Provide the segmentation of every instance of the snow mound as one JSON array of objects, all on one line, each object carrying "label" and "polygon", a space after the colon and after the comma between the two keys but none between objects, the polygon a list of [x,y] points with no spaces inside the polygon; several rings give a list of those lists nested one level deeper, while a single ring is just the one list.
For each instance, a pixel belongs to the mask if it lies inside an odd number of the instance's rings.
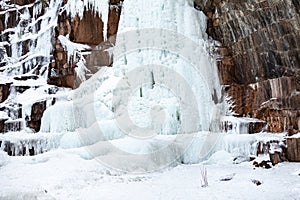
[{"label": "snow mound", "polygon": [[1,150],[0,151],[0,167],[5,166],[9,161],[9,157],[6,152],[5,152]]},{"label": "snow mound", "polygon": [[204,162],[207,164],[231,164],[233,160],[233,158],[231,154],[227,152],[222,150],[223,151],[218,151],[213,154],[207,161]]}]

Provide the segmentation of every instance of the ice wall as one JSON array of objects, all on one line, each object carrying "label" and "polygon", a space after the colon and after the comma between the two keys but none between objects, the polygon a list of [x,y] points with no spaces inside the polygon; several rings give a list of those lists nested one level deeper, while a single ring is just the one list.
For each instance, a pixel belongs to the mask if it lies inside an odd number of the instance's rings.
[{"label": "ice wall", "polygon": [[[98,121],[119,118],[128,118],[132,125],[120,128],[129,132],[150,129],[161,134],[175,134],[214,130],[216,126],[222,105],[216,105],[220,98],[220,88],[217,70],[215,63],[208,51],[209,43],[206,33],[206,15],[194,9],[192,0],[185,0],[167,1],[157,0],[149,2],[140,0],[136,1],[127,0],[123,5],[116,45],[114,49],[114,64],[113,69],[104,69],[89,80],[83,83],[80,88],[74,91],[73,99],[74,119],[75,124],[63,123],[60,128],[51,128],[50,112],[66,112],[61,110],[71,109],[71,106],[55,106],[46,112],[42,124],[42,131],[49,131],[74,130],[80,127],[87,128]],[[155,122],[155,118],[159,118],[162,115],[162,123]],[[58,118],[56,123],[62,123],[65,119]],[[71,10],[76,10],[77,6],[73,5]],[[128,102],[122,100],[125,95]],[[127,112],[120,112],[123,108]]]},{"label": "ice wall", "polygon": [[136,169],[149,171],[173,164],[184,163],[196,163],[208,157],[214,150],[214,146],[219,141],[216,135],[211,136],[210,131],[216,131],[219,124],[219,118],[222,113],[222,104],[220,100],[220,87],[217,70],[213,57],[209,53],[210,44],[206,34],[206,18],[204,14],[194,9],[192,0],[167,0],[139,1],[125,0],[123,6],[116,43],[113,51],[113,57],[114,63],[112,68],[103,67],[99,72],[86,81],[82,83],[80,87],[69,94],[70,100],[66,102],[59,102],[45,111],[42,121],[41,132],[53,132],[74,131],[74,133],[64,135],[61,141],[61,147],[72,148],[85,147],[92,156],[113,167],[131,171]]}]

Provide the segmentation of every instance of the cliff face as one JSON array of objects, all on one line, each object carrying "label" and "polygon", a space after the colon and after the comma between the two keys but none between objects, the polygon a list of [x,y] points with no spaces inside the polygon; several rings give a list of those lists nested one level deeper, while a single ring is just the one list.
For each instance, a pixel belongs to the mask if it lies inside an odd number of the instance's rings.
[{"label": "cliff face", "polygon": [[[90,54],[85,57],[87,68],[89,73],[86,74],[86,78],[97,72],[99,66],[109,66],[113,63],[108,50],[114,45],[120,17],[122,4],[122,0],[109,0],[109,6],[108,17],[106,26],[101,18],[103,16],[92,9],[84,11],[82,18],[78,15],[72,18],[68,15],[66,11],[61,14],[58,19],[58,26],[55,33],[54,61],[50,66],[50,71],[53,70],[55,75],[53,77],[50,72],[48,82],[54,85],[73,88],[78,86],[82,80],[77,77],[74,70],[76,62],[69,62],[67,52],[63,47],[58,38],[59,35],[68,36],[71,42],[86,44],[91,47]],[[66,5],[67,0],[63,1]]]},{"label": "cliff face", "polygon": [[[217,61],[221,80],[224,87],[224,92],[229,95],[234,104],[233,109],[238,116],[247,116],[262,119],[268,123],[268,131],[275,132],[289,131],[291,134],[299,131],[300,127],[300,13],[300,4],[298,0],[247,0],[243,1],[233,0],[195,0],[195,8],[204,11],[208,17],[207,33],[222,44],[215,47],[219,56]],[[73,88],[79,85],[82,80],[77,77],[75,72],[76,62],[68,60],[68,53],[59,40],[59,35],[68,36],[70,41],[89,45],[91,54],[85,56],[88,70],[87,78],[97,71],[99,66],[110,66],[112,62],[109,52],[115,41],[123,0],[110,0],[107,16],[103,16],[93,10],[84,11],[83,15],[72,18],[66,11],[59,13],[57,25],[53,35],[53,58],[49,63],[48,83],[60,86]],[[19,22],[17,15],[18,9],[12,8],[7,19],[5,14],[0,14],[0,31],[17,26]],[[1,103],[5,100],[9,93],[10,83],[0,85]],[[38,3],[34,0],[18,0],[10,2],[21,6]],[[27,45],[23,45],[23,54],[28,53]],[[9,32],[2,35],[2,41],[7,40],[6,36]],[[37,67],[36,75],[43,74]],[[107,23],[102,22],[103,17],[107,18]],[[32,7],[28,7],[29,12],[33,12]],[[65,5],[68,0],[64,0]]]},{"label": "cliff face", "polygon": [[240,116],[248,116],[258,118],[264,120],[268,123],[268,130],[272,132],[277,132],[288,131],[292,134],[300,129],[300,38],[300,26],[299,1],[295,0],[284,1],[282,0],[248,0],[244,1],[230,0],[221,1],[217,0],[210,1],[195,1],[195,7],[204,10],[209,18],[208,23],[208,34],[216,40],[220,41],[222,46],[216,48],[221,57],[217,60],[221,79],[224,85],[225,92],[231,97],[234,104],[233,110]]},{"label": "cliff face", "polygon": [[[288,131],[292,134],[300,130],[300,28],[300,3],[296,0],[285,1],[281,0],[249,0],[241,2],[236,0],[228,0],[224,1],[218,0],[195,0],[195,7],[205,12],[208,17],[208,34],[216,40],[221,42],[222,46],[217,47],[217,53],[222,56],[218,59],[218,66],[221,80],[224,86],[224,91],[233,100],[233,109],[238,116],[247,116],[265,120],[268,124],[268,131],[273,132]],[[92,54],[87,57],[87,64],[92,74],[97,71],[99,65],[111,65],[112,61],[106,50],[112,46],[115,40],[114,36],[117,32],[118,23],[121,11],[121,0],[110,0],[111,7],[108,18],[107,31],[103,30],[103,21],[91,11],[86,11],[81,20],[78,16],[73,21],[64,14],[59,18],[58,34],[63,35],[69,34],[71,41],[92,45]],[[75,80],[74,71],[74,66],[69,66],[66,54],[57,40],[56,47],[54,68],[60,75],[56,77],[49,77],[50,83],[63,86],[73,87],[79,84],[80,80]],[[108,35],[98,34],[104,32]]]}]

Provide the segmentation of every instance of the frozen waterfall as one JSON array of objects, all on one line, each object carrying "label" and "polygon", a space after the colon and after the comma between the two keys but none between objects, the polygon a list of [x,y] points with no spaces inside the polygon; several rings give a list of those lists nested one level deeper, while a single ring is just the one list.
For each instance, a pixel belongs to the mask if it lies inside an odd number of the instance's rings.
[{"label": "frozen waterfall", "polygon": [[[206,16],[201,12],[195,11],[192,0],[164,1],[158,0],[149,2],[124,0],[117,39],[117,43],[114,49],[114,68],[106,68],[101,70],[92,78],[84,83],[75,91],[70,102],[57,103],[53,108],[47,110],[43,118],[42,131],[56,132],[63,130],[73,131],[77,128],[87,128],[100,121],[114,119],[121,109],[127,110],[126,115],[136,128],[141,127],[153,129],[155,124],[152,123],[151,114],[155,116],[162,114],[165,121],[155,130],[161,134],[174,134],[187,132],[206,131],[213,130],[220,114],[221,104],[217,105],[221,95],[218,75],[214,60],[208,53],[209,44],[206,32]],[[52,117],[63,116],[52,125]],[[65,118],[63,113],[69,113],[70,118]]]},{"label": "frozen waterfall", "polygon": [[[125,0],[123,4],[116,45],[108,50],[113,58],[113,67],[101,67],[99,71],[75,90],[58,89],[51,96],[47,91],[53,87],[47,85],[41,76],[41,80],[37,80],[38,88],[32,87],[22,94],[17,94],[18,98],[10,96],[9,100],[17,99],[22,105],[23,121],[26,116],[30,116],[32,104],[38,100],[44,100],[47,108],[43,114],[40,133],[34,135],[23,130],[18,134],[12,133],[1,136],[0,148],[14,155],[32,155],[50,150],[54,148],[85,150],[90,154],[79,155],[87,159],[94,158],[103,164],[120,171],[140,172],[151,171],[182,163],[197,163],[204,160],[217,151],[225,150],[235,156],[256,154],[259,138],[249,134],[237,135],[241,132],[247,133],[248,125],[241,122],[233,123],[231,133],[220,133],[221,116],[227,113],[221,97],[221,91],[216,64],[211,51],[211,42],[206,33],[206,15],[194,9],[192,0],[155,0],[151,1],[137,0]],[[39,4],[33,4],[34,16],[28,17],[26,9],[22,10],[22,18],[34,28],[37,21],[41,21],[37,29],[32,29],[32,33],[25,30],[19,34],[22,27],[18,25],[13,33],[9,33],[13,60],[6,56],[5,74],[13,75],[31,72],[39,61],[33,58],[39,53],[43,54],[42,66],[50,61],[51,45],[41,51],[44,40],[50,40],[53,29],[57,20],[57,13],[65,11],[73,18],[77,14],[82,17],[84,8],[92,8],[103,17],[106,25],[109,6],[107,1],[70,1],[61,9],[61,1],[51,0],[44,16],[40,16]],[[59,36],[60,41],[67,47],[69,59],[77,48],[90,49],[87,45],[72,43],[64,36]],[[17,37],[30,40],[30,50],[25,56],[18,50],[23,44],[18,42]],[[17,71],[19,65],[23,66],[23,71]],[[15,79],[12,85],[17,85]]]},{"label": "frozen waterfall", "polygon": [[75,133],[68,133],[63,136],[61,145],[65,147],[85,147],[95,158],[111,167],[128,171],[155,170],[177,162],[188,163],[196,163],[212,153],[218,140],[219,135],[208,131],[218,131],[219,123],[219,118],[222,113],[221,92],[217,70],[213,57],[209,55],[209,41],[206,34],[206,15],[194,9],[192,0],[169,0],[139,1],[125,0],[123,5],[116,45],[113,50],[113,57],[114,63],[112,68],[103,68],[96,74],[88,80],[82,83],[80,87],[70,94],[70,101],[59,102],[45,111],[42,121],[41,131],[50,132],[75,131]]}]

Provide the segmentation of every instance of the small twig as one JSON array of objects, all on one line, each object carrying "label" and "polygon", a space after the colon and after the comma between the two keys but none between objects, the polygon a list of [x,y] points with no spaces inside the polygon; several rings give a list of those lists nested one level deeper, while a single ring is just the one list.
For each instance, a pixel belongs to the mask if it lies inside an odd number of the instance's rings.
[{"label": "small twig", "polygon": [[201,187],[207,187],[208,185],[208,184],[207,169],[205,167],[201,167]]}]

